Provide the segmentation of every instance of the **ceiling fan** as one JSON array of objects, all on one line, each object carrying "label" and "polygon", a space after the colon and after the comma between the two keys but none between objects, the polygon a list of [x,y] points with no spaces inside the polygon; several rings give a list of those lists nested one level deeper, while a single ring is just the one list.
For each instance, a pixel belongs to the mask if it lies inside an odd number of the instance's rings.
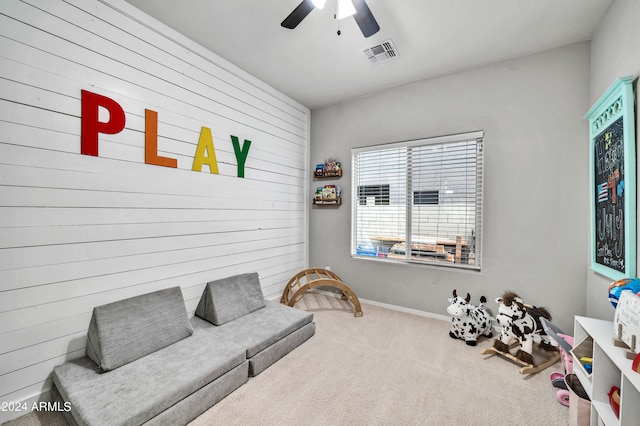
[{"label": "ceiling fan", "polygon": [[[347,16],[353,15],[355,20],[363,34],[365,38],[370,36],[378,32],[380,28],[370,9],[364,0],[338,0],[338,5],[336,18],[340,19]],[[296,28],[304,18],[316,8],[320,9],[324,6],[325,0],[303,0],[284,20],[280,26],[290,29]],[[337,34],[340,35],[340,30]]]}]

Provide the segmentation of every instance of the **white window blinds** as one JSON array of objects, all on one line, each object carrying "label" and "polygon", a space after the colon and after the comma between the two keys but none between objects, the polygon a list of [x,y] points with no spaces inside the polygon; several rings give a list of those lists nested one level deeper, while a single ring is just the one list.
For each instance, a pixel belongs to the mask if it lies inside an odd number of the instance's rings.
[{"label": "white window blinds", "polygon": [[482,180],[483,166],[483,132],[472,133],[362,148],[352,150],[353,181],[352,186],[352,257],[375,257],[398,262],[414,262],[477,269],[481,267]]}]

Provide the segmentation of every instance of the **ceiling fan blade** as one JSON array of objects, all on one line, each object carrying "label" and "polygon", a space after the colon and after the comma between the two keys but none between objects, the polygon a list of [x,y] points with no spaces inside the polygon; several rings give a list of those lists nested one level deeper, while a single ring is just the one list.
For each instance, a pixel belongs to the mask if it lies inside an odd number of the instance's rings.
[{"label": "ceiling fan blade", "polygon": [[287,28],[292,29],[296,28],[301,21],[315,8],[314,3],[310,0],[303,0],[291,13],[291,14],[286,17],[281,24],[281,26]]},{"label": "ceiling fan blade", "polygon": [[377,22],[368,6],[364,0],[352,0],[353,4],[356,10],[354,17],[364,36],[366,38],[378,32],[380,28]]}]

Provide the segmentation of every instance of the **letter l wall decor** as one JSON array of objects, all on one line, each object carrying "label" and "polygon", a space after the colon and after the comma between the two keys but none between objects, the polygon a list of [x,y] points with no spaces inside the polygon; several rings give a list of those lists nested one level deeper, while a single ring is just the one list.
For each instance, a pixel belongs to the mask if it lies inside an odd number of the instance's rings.
[{"label": "letter l wall decor", "polygon": [[636,277],[636,170],[633,77],[626,77],[618,79],[590,109],[584,117],[589,120],[590,132],[590,178],[591,260],[591,269],[614,280]]}]

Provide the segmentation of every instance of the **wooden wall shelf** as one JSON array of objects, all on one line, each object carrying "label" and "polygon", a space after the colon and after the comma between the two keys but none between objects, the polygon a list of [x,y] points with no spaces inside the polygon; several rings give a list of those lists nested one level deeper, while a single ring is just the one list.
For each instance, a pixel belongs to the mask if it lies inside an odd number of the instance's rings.
[{"label": "wooden wall shelf", "polygon": [[314,177],[322,179],[323,178],[338,178],[342,176],[342,169],[340,169],[336,171],[314,172]]},{"label": "wooden wall shelf", "polygon": [[314,205],[327,206],[338,206],[342,204],[342,198],[340,197],[336,199],[323,199],[317,200],[319,199],[314,199],[313,202]]}]

